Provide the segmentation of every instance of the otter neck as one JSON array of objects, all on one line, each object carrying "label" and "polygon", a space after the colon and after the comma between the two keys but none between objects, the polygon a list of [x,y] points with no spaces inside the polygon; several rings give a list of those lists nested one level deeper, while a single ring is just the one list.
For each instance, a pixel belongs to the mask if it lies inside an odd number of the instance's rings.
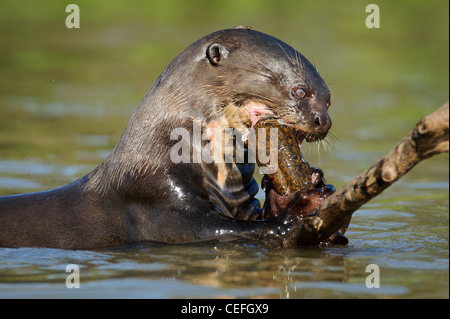
[{"label": "otter neck", "polygon": [[123,185],[128,185],[138,182],[145,183],[148,178],[165,171],[173,164],[170,155],[171,148],[178,142],[170,138],[175,130],[183,129],[192,135],[193,123],[206,123],[209,119],[218,117],[220,113],[218,104],[213,97],[207,99],[211,105],[207,109],[203,104],[206,93],[194,83],[190,89],[183,92],[175,91],[168,97],[164,90],[168,83],[163,83],[160,79],[163,73],[149,90],[134,113],[114,149],[104,162],[91,173],[86,188],[98,191],[103,194],[107,193],[110,189],[120,190]]}]

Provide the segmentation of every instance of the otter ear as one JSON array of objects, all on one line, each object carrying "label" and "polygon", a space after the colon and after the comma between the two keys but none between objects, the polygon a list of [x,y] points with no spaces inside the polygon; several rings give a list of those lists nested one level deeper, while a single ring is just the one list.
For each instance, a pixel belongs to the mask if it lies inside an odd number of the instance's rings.
[{"label": "otter ear", "polygon": [[222,61],[224,59],[228,57],[229,52],[223,45],[216,43],[212,43],[208,48],[206,53],[209,60],[211,64],[215,65],[219,65]]}]

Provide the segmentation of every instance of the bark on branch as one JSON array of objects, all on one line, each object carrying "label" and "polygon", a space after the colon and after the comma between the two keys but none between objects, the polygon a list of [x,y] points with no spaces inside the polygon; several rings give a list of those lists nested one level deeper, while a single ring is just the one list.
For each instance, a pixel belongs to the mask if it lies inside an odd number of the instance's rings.
[{"label": "bark on branch", "polygon": [[421,119],[411,132],[398,144],[384,156],[352,181],[340,188],[323,202],[316,210],[314,215],[303,219],[303,223],[297,233],[297,243],[303,244],[308,243],[321,242],[345,225],[356,210],[371,199],[379,194],[403,176],[419,162],[434,155],[445,152],[449,152],[449,104],[448,102],[437,110]]}]

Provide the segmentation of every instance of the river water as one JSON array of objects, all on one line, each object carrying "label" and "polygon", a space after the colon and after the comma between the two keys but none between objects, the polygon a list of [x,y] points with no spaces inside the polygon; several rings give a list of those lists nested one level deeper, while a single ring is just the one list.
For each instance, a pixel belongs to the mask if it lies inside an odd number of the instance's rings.
[{"label": "river water", "polygon": [[[7,1],[0,12],[0,195],[5,195],[51,189],[68,183],[90,172],[110,153],[140,100],[162,70],[181,50],[200,37],[218,29],[244,24],[277,37],[294,46],[316,65],[332,91],[331,115],[334,125],[326,144],[304,146],[304,155],[311,164],[323,168],[328,182],[338,187],[348,182],[383,155],[414,127],[416,122],[448,100],[448,1],[378,1],[381,14],[381,29],[367,29],[365,25],[365,5],[358,1],[270,1],[216,2],[207,9],[198,0],[187,4],[183,1],[144,2],[138,8],[123,0],[111,5],[108,1],[78,1],[81,13],[81,28],[76,30],[65,28],[65,5],[50,1]],[[403,178],[356,212],[347,233],[350,243],[349,247],[307,248],[270,250],[256,246],[179,246],[145,245],[98,251],[75,251],[41,248],[0,249],[0,298],[363,298],[449,298],[449,292],[449,226],[449,157],[445,153],[422,162]],[[66,268],[70,263],[79,266],[80,289],[66,288]],[[376,265],[379,272],[379,288],[367,288],[372,272],[366,272],[367,265]]]}]

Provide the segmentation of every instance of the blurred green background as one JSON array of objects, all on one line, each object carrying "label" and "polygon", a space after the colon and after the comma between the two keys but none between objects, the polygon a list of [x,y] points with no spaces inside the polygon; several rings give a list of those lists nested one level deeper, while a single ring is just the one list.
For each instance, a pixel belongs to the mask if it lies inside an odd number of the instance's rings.
[{"label": "blurred green background", "polygon": [[[65,27],[67,1],[3,0],[0,5],[0,195],[49,189],[71,182],[92,170],[111,152],[134,110],[154,81],[175,56],[195,40],[216,30],[244,25],[274,36],[296,48],[315,64],[332,91],[332,104],[330,111],[333,122],[328,150],[315,144],[305,147],[305,155],[310,164],[323,167],[328,182],[340,186],[354,177],[385,153],[407,134],[419,119],[443,104],[449,97],[449,2],[445,0],[417,1],[387,1],[331,0],[309,1],[278,0],[188,1],[176,0],[154,1],[72,1],[80,7],[80,29],[69,29]],[[384,256],[384,262],[393,272],[388,281],[406,288],[405,296],[420,297],[427,296],[448,297],[448,153],[420,164],[403,179],[355,215],[349,235],[356,249],[337,257],[347,279],[358,270],[354,266],[375,260],[359,259],[358,249],[370,247],[388,247],[388,257]],[[381,29],[366,29],[366,6],[373,2],[380,7]],[[316,273],[316,257],[327,272],[328,263],[319,256],[308,256],[312,266],[302,271]],[[272,255],[266,269],[279,269],[279,260]],[[350,286],[342,296],[352,296],[358,292]],[[427,252],[412,257],[407,251]],[[336,296],[325,292],[311,297]],[[269,272],[267,285],[274,285]],[[285,256],[286,260],[295,261],[297,257]],[[291,289],[291,296],[302,296]]]}]

